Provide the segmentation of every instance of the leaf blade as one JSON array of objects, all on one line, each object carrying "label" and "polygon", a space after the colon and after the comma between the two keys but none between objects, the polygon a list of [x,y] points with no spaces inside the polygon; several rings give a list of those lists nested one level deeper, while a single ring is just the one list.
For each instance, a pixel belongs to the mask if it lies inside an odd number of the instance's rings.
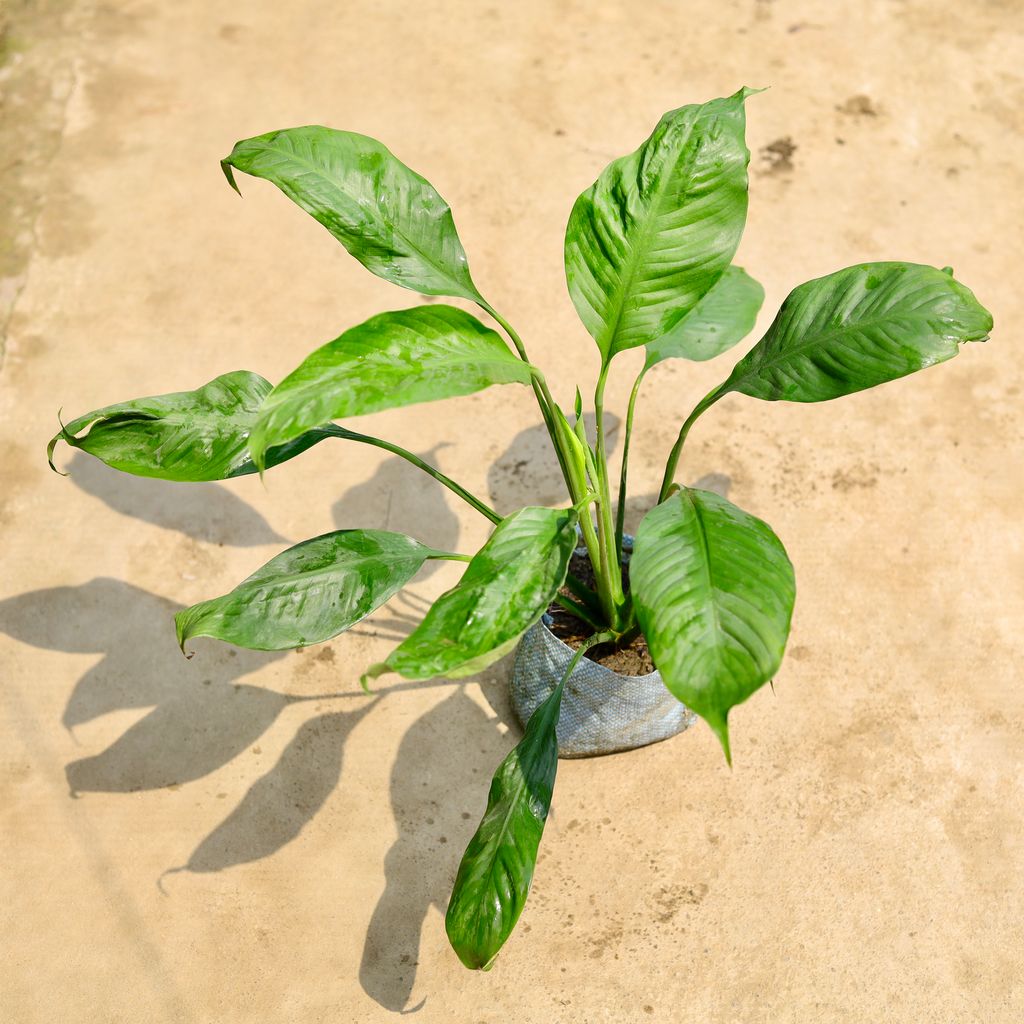
[{"label": "leaf blade", "polygon": [[516,925],[531,888],[539,845],[550,808],[558,761],[556,730],[563,687],[560,683],[532,714],[522,740],[501,763],[492,780],[485,813],[462,858],[446,913],[445,924],[449,941],[464,965],[471,969],[488,969]]},{"label": "leaf blade", "polygon": [[[47,455],[53,469],[53,451],[60,440],[97,458],[116,470],[140,476],[180,482],[201,482],[223,480],[256,472],[247,450],[248,439],[264,399],[273,388],[263,377],[250,371],[235,371],[218,377],[195,390],[146,397],[104,407],[75,418],[50,440]],[[267,453],[267,466],[279,465],[330,435],[330,430],[313,430]],[[76,436],[88,427],[88,434]]]},{"label": "leaf blade", "polygon": [[780,541],[767,525],[712,492],[683,488],[650,511],[638,527],[630,569],[631,587],[638,618],[653,659],[669,691],[708,722],[730,758],[727,720],[730,709],[747,698],[774,675],[782,660],[796,592],[792,566]]},{"label": "leaf blade", "polygon": [[460,582],[437,600],[418,627],[382,663],[369,669],[368,678],[393,670],[411,681],[442,676],[454,679],[472,675],[502,657],[531,625],[538,621],[564,582],[570,557],[576,545],[576,515],[574,511],[527,507],[504,519],[469,564]]},{"label": "leaf blade", "polygon": [[238,191],[233,169],[270,181],[321,224],[367,269],[388,281],[425,294],[457,296],[480,302],[449,207],[429,182],[396,158],[383,144],[367,136],[316,126],[305,126],[268,133],[238,142],[221,164],[229,183]]},{"label": "leaf blade", "polygon": [[723,353],[743,339],[752,330],[764,299],[764,288],[741,268],[731,265],[708,291],[671,331],[647,345],[646,370],[669,358],[683,358],[693,361],[706,361]]},{"label": "leaf blade", "polygon": [[722,389],[769,401],[819,402],[836,398],[885,383],[955,356],[964,342],[985,340],[992,328],[992,317],[969,290],[946,272],[928,266],[895,262],[859,264],[800,285],[789,295],[763,338],[737,363]]},{"label": "leaf blade", "polygon": [[342,530],[312,538],[281,552],[227,594],[196,604],[177,613],[175,621],[179,647],[196,636],[212,637],[251,650],[286,650],[328,640],[352,626],[389,599],[416,574],[433,550],[402,534],[371,530]]},{"label": "leaf blade", "polygon": [[583,323],[596,341],[606,363],[619,351],[649,343],[669,332],[690,311],[727,268],[738,245],[746,217],[748,152],[744,140],[744,100],[754,90],[742,89],[732,96],[668,112],[637,151],[611,163],[577,200],[570,215],[565,242],[565,268],[570,295]]},{"label": "leaf blade", "polygon": [[435,305],[378,314],[318,349],[266,396],[250,437],[249,449],[258,465],[268,447],[287,443],[326,421],[417,403],[465,395],[499,383],[529,383],[532,369],[511,352],[498,334],[467,313],[451,306]]}]

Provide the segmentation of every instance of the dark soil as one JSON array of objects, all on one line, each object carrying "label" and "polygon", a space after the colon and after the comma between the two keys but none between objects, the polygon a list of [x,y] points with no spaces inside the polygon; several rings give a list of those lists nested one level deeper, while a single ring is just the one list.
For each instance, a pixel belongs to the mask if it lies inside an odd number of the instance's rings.
[{"label": "dark soil", "polygon": [[[612,644],[604,644],[593,647],[583,656],[622,675],[635,676],[649,674],[655,670],[645,640],[642,636],[636,638],[627,647],[619,648]],[[554,635],[575,650],[595,631],[559,605],[553,604],[547,609],[551,620],[549,627]],[[593,587],[595,579],[589,557],[585,554],[574,554],[570,562],[570,571],[587,585]],[[624,587],[628,593],[628,565],[624,572]],[[563,586],[561,593],[572,598],[571,590]]]}]

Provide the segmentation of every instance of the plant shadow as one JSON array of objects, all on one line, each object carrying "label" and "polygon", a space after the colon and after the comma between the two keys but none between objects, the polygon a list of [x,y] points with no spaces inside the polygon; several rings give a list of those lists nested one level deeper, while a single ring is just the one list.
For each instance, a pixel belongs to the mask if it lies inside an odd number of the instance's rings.
[{"label": "plant shadow", "polygon": [[277,533],[260,513],[225,486],[215,482],[183,484],[139,477],[113,470],[98,460],[79,451],[72,458],[67,471],[73,483],[84,492],[100,500],[119,513],[201,541],[221,545],[246,547],[272,543],[286,543],[286,539]]},{"label": "plant shadow", "polygon": [[[98,578],[82,585],[44,589],[0,601],[0,631],[36,648],[101,656],[75,683],[61,718],[68,732],[118,710],[146,712],[102,752],[69,762],[66,773],[70,794],[149,791],[197,780],[227,765],[257,741],[292,702],[344,699],[336,710],[317,714],[301,724],[270,770],[255,780],[239,803],[174,872],[211,873],[269,857],[297,838],[342,781],[346,742],[384,693],[440,685],[453,690],[406,729],[390,772],[389,794],[398,835],[384,859],[384,886],[367,931],[358,975],[364,991],[387,1011],[414,1012],[406,1009],[415,983],[423,925],[432,907],[443,915],[462,852],[484,808],[491,774],[522,733],[510,709],[507,686],[510,657],[475,678],[491,711],[472,697],[463,682],[399,683],[368,699],[357,691],[294,697],[241,681],[286,654],[250,652],[203,640],[199,657],[186,662],[175,644],[172,617],[182,607],[159,595],[110,578]],[[383,516],[386,528],[405,531],[438,548],[455,549],[460,522],[448,507],[444,489],[399,458],[385,460],[369,480],[350,489],[332,508],[340,528]],[[244,533],[258,544],[277,537],[263,519],[219,485],[195,485],[195,509],[211,500],[221,511],[200,517],[189,501],[172,513],[134,487],[161,485],[115,474],[109,476],[128,487],[108,487],[103,466],[77,457],[73,464],[78,484],[123,513],[209,540]],[[521,432],[487,474],[491,500],[503,512],[529,503],[565,501],[559,472],[542,424]],[[385,613],[357,630],[399,641],[425,612],[426,601],[405,591]],[[625,521],[631,531],[657,500],[654,494],[629,499]],[[694,484],[727,495],[730,479],[713,472]],[[301,655],[308,661],[333,661],[333,647]],[[423,455],[433,462],[441,445]]]},{"label": "plant shadow", "polygon": [[[146,712],[103,751],[70,762],[65,769],[71,797],[91,792],[128,793],[172,787],[199,779],[228,764],[259,740],[287,706],[296,702],[339,700],[340,707],[305,720],[270,769],[254,781],[238,805],[196,845],[185,863],[164,873],[214,873],[271,856],[298,837],[342,781],[346,741],[386,693],[437,686],[454,689],[407,729],[390,772],[390,798],[399,836],[384,859],[385,884],[368,929],[359,974],[364,991],[386,1009],[403,1010],[414,984],[422,926],[432,906],[443,914],[460,857],[485,804],[491,774],[518,737],[498,727],[512,720],[504,686],[507,658],[477,678],[493,714],[467,693],[465,683],[400,681],[368,699],[360,690],[292,696],[242,682],[243,677],[286,655],[239,650],[205,641],[195,659],[186,662],[176,644],[171,619],[181,605],[146,590],[105,577],[81,585],[43,589],[0,601],[0,631],[39,649],[101,656],[74,684],[61,720],[69,732],[112,712],[134,710]],[[309,662],[334,663],[333,648],[301,654]],[[407,629],[407,615],[383,622],[398,631]],[[418,612],[420,600],[410,593],[404,607]]]},{"label": "plant shadow", "polygon": [[365,941],[359,975],[363,990],[382,1007],[394,1012],[416,1013],[427,1000],[407,1009],[416,977],[423,924],[432,907],[444,916],[460,858],[484,810],[492,773],[517,740],[518,732],[502,735],[497,722],[460,686],[413,723],[403,736],[390,774],[390,798],[398,835],[384,859],[385,886],[372,915]]},{"label": "plant shadow", "polygon": [[[505,516],[526,505],[554,506],[565,505],[567,500],[566,488],[550,438],[544,423],[538,423],[519,432],[506,449],[488,469],[487,479],[490,500],[494,509]],[[604,417],[609,455],[614,451],[618,439],[620,420],[614,413],[606,412]],[[583,415],[588,437],[593,440],[595,433],[595,419],[591,412]]]}]

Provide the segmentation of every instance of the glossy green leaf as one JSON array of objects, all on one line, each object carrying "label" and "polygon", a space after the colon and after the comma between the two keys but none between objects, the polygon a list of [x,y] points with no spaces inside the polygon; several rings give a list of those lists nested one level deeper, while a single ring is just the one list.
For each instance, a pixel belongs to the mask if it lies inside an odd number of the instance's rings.
[{"label": "glossy green leaf", "polygon": [[469,564],[460,582],[436,601],[420,625],[384,661],[369,670],[364,680],[392,670],[412,680],[437,677],[460,678],[479,672],[508,652],[519,638],[546,610],[565,580],[569,559],[577,543],[575,511],[527,507],[504,519]]},{"label": "glossy green leaf", "polygon": [[551,802],[558,762],[557,727],[564,680],[539,706],[530,719],[523,738],[502,762],[492,780],[485,815],[462,857],[446,916],[446,930],[451,944],[464,965],[471,969],[488,969],[517,922],[530,891],[539,846]]},{"label": "glossy green leaf", "polygon": [[[248,439],[263,401],[273,388],[263,377],[249,371],[236,371],[221,376],[194,391],[148,397],[104,407],[72,420],[50,441],[47,455],[53,468],[53,451],[60,440],[97,458],[116,469],[140,476],[183,482],[216,481],[244,475],[256,471],[247,451]],[[270,467],[290,459],[331,434],[330,428],[311,430],[267,452],[266,465]]]},{"label": "glossy green leaf", "polygon": [[316,350],[266,397],[248,446],[258,464],[267,448],[293,440],[326,421],[476,392],[493,384],[530,382],[530,367],[511,352],[500,336],[464,311],[445,305],[432,305],[385,313],[374,317]]},{"label": "glossy green leaf", "polygon": [[367,136],[316,126],[308,126],[273,132],[239,142],[221,165],[230,184],[237,190],[233,169],[270,181],[326,228],[372,273],[401,286],[426,294],[455,296],[480,300],[448,205],[428,182],[401,162],[382,144]]},{"label": "glossy green leaf", "polygon": [[993,319],[969,289],[952,278],[951,272],[917,264],[882,262],[854,266],[801,285],[788,296],[766,334],[737,365],[720,392],[734,391],[768,401],[821,402],[881,384],[954,357],[963,342],[987,340]]},{"label": "glossy green leaf", "polygon": [[746,513],[715,493],[683,488],[650,511],[638,527],[630,569],[631,590],[639,621],[653,660],[669,690],[713,727],[729,759],[727,713],[773,677],[782,660],[796,592],[793,570],[783,546],[767,524]]},{"label": "glossy green leaf", "polygon": [[731,266],[727,270],[693,308],[671,331],[655,341],[647,344],[646,370],[669,358],[682,358],[694,361],[704,361],[718,356],[746,337],[752,329],[764,299],[764,288],[739,267]]},{"label": "glossy green leaf", "polygon": [[199,636],[212,637],[245,648],[259,650],[284,650],[322,642],[346,630],[389,599],[416,574],[426,559],[438,553],[405,535],[377,530],[342,530],[315,537],[282,552],[225,595],[188,607],[175,616],[178,640],[183,649],[187,639]]},{"label": "glossy green leaf", "polygon": [[578,198],[569,218],[565,242],[565,267],[570,294],[583,323],[596,341],[605,361],[619,351],[650,343],[671,331],[696,305],[729,266],[738,245],[746,217],[748,152],[744,140],[744,100],[753,90],[742,89],[732,96],[667,112],[641,148],[607,166],[593,186]]}]

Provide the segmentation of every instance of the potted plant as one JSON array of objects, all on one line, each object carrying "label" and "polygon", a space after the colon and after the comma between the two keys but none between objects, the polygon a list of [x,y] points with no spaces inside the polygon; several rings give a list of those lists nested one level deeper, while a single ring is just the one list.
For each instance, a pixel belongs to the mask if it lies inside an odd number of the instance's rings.
[{"label": "potted plant", "polygon": [[[260,651],[297,648],[331,639],[389,600],[430,559],[466,561],[461,580],[434,603],[419,626],[363,678],[364,685],[390,671],[411,680],[472,676],[523,642],[512,687],[526,734],[495,772],[484,815],[460,864],[445,923],[452,946],[467,967],[488,968],[514,926],[528,894],[560,754],[591,753],[639,745],[680,731],[698,714],[715,731],[729,760],[729,711],[774,677],[783,656],[795,595],[794,572],[782,544],[769,526],[719,495],[676,482],[683,445],[697,420],[730,393],[767,401],[822,402],[875,386],[955,356],[963,342],[986,340],[992,317],[950,270],[894,261],[857,265],[800,285],[787,298],[764,336],[684,418],[668,458],[658,500],[631,539],[623,532],[630,436],[638,394],[645,374],[666,359],[705,360],[721,354],[749,333],[764,295],[760,286],[732,262],[744,226],[748,191],[744,104],[751,90],[669,111],[638,150],[611,163],[574,204],[565,238],[565,267],[571,298],[600,355],[594,403],[596,430],[588,437],[579,389],[569,409],[560,404],[511,323],[483,296],[472,277],[448,206],[431,185],[371,138],[317,126],[277,131],[239,142],[221,165],[231,186],[238,171],[270,181],[330,231],[365,267],[382,278],[428,296],[451,296],[477,305],[498,329],[455,306],[431,304],[379,314],[318,348],[276,387],[251,371],[231,371],[195,390],[121,402],[75,418],[51,440],[48,459],[60,439],[123,472],[175,481],[223,480],[270,469],[329,437],[378,446],[415,464],[495,524],[487,543],[473,555],[435,550],[408,536],[372,529],[335,531],[288,548],[229,592],[183,610],[175,617],[179,643],[204,635]],[[499,383],[532,388],[565,481],[567,499],[562,508],[526,507],[505,517],[410,451],[334,422],[393,407],[465,395]],[[619,352],[644,346],[647,356],[630,396],[617,492],[612,488],[604,418],[605,385]],[[600,667],[631,652],[633,676]]]}]

